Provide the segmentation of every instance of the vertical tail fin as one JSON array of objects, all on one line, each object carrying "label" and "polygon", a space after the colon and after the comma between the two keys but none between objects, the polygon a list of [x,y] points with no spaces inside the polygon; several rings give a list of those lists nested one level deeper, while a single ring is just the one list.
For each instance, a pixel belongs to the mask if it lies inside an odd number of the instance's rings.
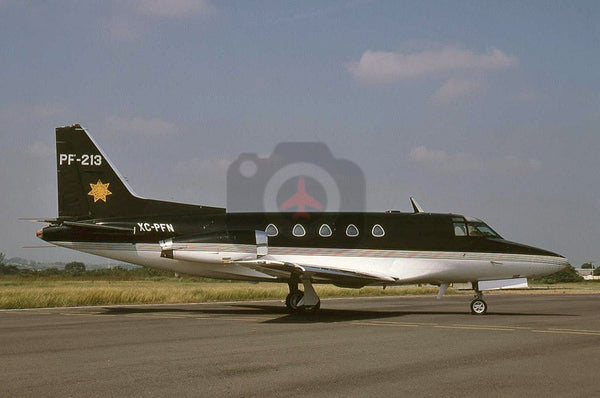
[{"label": "vertical tail fin", "polygon": [[159,214],[183,214],[200,212],[224,212],[224,209],[168,202],[141,198],[134,193],[85,129],[78,124],[56,128],[56,134],[59,219],[92,219]]},{"label": "vertical tail fin", "polygon": [[110,162],[86,131],[78,124],[56,128],[56,134],[58,185],[59,218],[100,218],[113,217],[123,213],[135,206],[138,199],[124,183],[122,178],[112,166]]}]

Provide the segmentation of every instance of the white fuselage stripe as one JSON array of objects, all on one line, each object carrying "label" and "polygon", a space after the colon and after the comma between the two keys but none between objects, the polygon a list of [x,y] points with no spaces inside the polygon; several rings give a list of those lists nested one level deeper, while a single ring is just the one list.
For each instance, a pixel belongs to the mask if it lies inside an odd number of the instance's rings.
[{"label": "white fuselage stripe", "polygon": [[[567,260],[562,257],[499,253],[437,252],[390,250],[302,248],[288,247],[269,247],[269,253],[261,259],[316,266],[334,269],[376,273],[394,278],[397,284],[418,283],[465,282],[476,280],[489,280],[539,276],[558,271],[567,264]],[[272,275],[235,263],[235,260],[257,258],[255,245],[247,245],[197,243],[175,244],[173,250],[177,258],[162,258],[160,244],[142,244],[87,242],[52,242],[57,245],[117,260],[169,271],[212,278],[250,280],[282,281]]]},{"label": "white fuselage stripe", "polygon": [[[503,253],[472,252],[426,251],[394,250],[362,249],[330,248],[287,247],[268,247],[268,256],[311,256],[385,258],[404,259],[464,260],[506,261],[564,265],[569,262],[564,257]],[[89,251],[99,250],[104,251],[109,250],[142,251],[161,252],[160,244],[152,244],[108,243],[98,242],[52,242],[58,245],[75,249]],[[256,246],[252,245],[204,243],[186,243],[184,244],[175,244],[173,249],[182,251],[234,253],[256,253]]]}]

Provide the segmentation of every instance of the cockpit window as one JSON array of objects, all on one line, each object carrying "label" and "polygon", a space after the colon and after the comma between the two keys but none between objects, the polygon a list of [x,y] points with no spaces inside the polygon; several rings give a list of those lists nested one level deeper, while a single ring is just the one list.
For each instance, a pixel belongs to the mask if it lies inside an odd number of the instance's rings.
[{"label": "cockpit window", "polygon": [[458,222],[454,222],[453,224],[455,236],[467,236],[467,232],[466,225],[465,223]]},{"label": "cockpit window", "polygon": [[455,236],[485,237],[490,238],[501,238],[501,236],[485,223],[479,219],[476,218],[457,216],[452,218],[454,232]]},{"label": "cockpit window", "polygon": [[490,227],[486,224],[482,222],[468,222],[468,232],[469,236],[479,236],[493,238],[501,238],[499,234],[498,234]]}]

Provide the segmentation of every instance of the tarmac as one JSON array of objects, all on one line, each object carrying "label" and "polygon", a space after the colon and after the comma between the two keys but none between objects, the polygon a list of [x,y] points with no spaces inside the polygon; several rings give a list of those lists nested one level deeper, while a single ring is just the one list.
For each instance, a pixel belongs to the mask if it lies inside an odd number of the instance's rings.
[{"label": "tarmac", "polygon": [[0,311],[0,397],[7,397],[108,397],[240,397],[341,396],[472,397],[540,396],[581,397],[600,396],[600,294],[513,295],[486,294],[490,312],[483,317],[469,314],[469,296],[445,296],[441,301],[429,296],[337,299],[323,300],[320,313],[313,315],[291,315],[286,313],[283,303],[274,301],[200,304],[89,307]]}]

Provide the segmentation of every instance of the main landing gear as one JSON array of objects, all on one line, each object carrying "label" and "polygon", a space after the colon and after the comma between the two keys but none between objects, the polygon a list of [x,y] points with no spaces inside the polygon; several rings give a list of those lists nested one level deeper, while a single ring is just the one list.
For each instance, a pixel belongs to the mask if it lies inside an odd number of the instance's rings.
[{"label": "main landing gear", "polygon": [[474,281],[473,286],[474,291],[475,289],[475,294],[474,299],[471,301],[470,306],[471,310],[471,314],[476,315],[483,315],[487,313],[487,303],[483,299],[483,293],[479,290],[478,283]]},{"label": "main landing gear", "polygon": [[[295,313],[304,312],[313,313],[319,310],[320,306],[320,300],[313,287],[309,276],[305,276],[301,277],[293,273],[288,284],[290,291],[286,298],[286,306],[290,312]],[[304,291],[299,290],[298,285],[301,281],[304,287]]]}]

